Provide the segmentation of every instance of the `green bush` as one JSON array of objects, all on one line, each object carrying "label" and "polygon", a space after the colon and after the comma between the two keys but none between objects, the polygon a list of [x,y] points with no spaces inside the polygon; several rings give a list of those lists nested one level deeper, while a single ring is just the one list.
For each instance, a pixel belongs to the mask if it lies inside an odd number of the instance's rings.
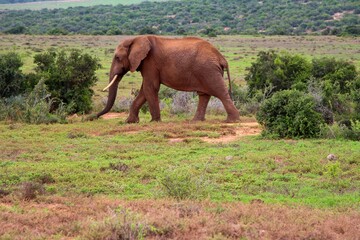
[{"label": "green bush", "polygon": [[306,138],[317,137],[320,132],[321,126],[324,122],[320,114],[315,109],[315,102],[312,96],[297,90],[285,90],[276,93],[270,98],[264,101],[260,108],[260,109],[256,116],[258,122],[265,128],[263,134],[272,135],[283,138]]},{"label": "green bush", "polygon": [[257,59],[248,70],[249,71],[245,78],[248,84],[248,97],[247,104],[252,102],[259,103],[272,96],[275,92],[283,90],[294,89],[311,94],[316,101],[316,108],[322,115],[325,121],[332,124],[334,121],[355,120],[360,120],[360,78],[357,72],[354,64],[343,60],[337,60],[333,58],[322,58],[314,59],[310,62],[303,57],[298,55],[291,55],[288,53],[277,53],[273,51],[265,52],[261,51]]},{"label": "green bush", "polygon": [[[69,113],[81,112],[86,113],[92,109],[92,103],[91,99],[93,95],[93,90],[91,89],[95,84],[98,79],[96,76],[95,71],[101,67],[97,58],[85,53],[84,54],[79,50],[71,50],[68,54],[64,51],[57,52],[49,50],[48,52],[35,55],[34,61],[37,65],[36,69],[36,73],[44,79],[52,98],[54,99],[58,99],[67,106]],[[53,108],[57,109],[60,105],[55,104]]]},{"label": "green bush", "polygon": [[279,54],[274,51],[260,51],[257,60],[247,70],[250,72],[245,76],[249,89],[249,94],[252,98],[257,94],[263,95],[265,99],[269,97],[274,93],[278,91],[294,88],[300,90],[305,90],[307,81],[310,77],[311,71],[311,64],[304,58],[298,55],[291,55],[285,52]]},{"label": "green bush", "polygon": [[0,54],[0,98],[6,98],[18,95],[24,92],[23,82],[24,76],[20,69],[23,64],[19,55],[15,53],[8,53],[4,54]]},{"label": "green bush", "polygon": [[[354,64],[341,60],[337,60],[333,58],[321,58],[312,60],[312,75],[316,81],[316,84],[321,88],[322,104],[331,110],[336,116],[336,120],[350,119],[356,117],[356,106],[359,102],[358,92],[360,91],[360,81]],[[353,108],[355,103],[355,109]]]}]

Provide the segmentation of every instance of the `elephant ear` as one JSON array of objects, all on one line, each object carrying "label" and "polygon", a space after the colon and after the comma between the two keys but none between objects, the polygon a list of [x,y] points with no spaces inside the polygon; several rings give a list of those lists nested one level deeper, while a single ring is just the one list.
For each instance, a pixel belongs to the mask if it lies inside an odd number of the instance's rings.
[{"label": "elephant ear", "polygon": [[140,37],[134,39],[130,47],[129,59],[130,65],[130,71],[133,72],[138,68],[141,62],[148,54],[151,48],[151,46],[150,42],[147,37]]}]

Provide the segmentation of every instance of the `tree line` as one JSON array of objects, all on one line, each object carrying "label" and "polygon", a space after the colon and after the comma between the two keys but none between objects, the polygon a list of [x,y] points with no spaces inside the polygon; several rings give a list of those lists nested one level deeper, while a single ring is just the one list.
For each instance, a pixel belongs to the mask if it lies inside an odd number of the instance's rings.
[{"label": "tree line", "polygon": [[0,12],[0,32],[12,34],[63,34],[117,35],[122,34],[130,35],[139,34],[158,34],[171,35],[202,34],[213,36],[220,34],[256,34],[279,35],[324,34],[338,35],[343,34],[360,35],[360,2],[355,0],[344,0],[338,1],[334,0],[322,1],[298,0],[271,0],[267,1],[227,0],[182,0],[184,1],[146,2],[135,5],[102,5],[90,7],[78,7],[63,9],[45,9],[36,11],[26,10]]}]

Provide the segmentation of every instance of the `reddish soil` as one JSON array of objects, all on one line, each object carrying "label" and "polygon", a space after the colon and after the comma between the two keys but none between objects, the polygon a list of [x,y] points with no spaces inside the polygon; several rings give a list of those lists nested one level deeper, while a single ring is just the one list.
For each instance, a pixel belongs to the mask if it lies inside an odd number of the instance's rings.
[{"label": "reddish soil", "polygon": [[[157,124],[141,125],[137,124],[131,124],[114,129],[108,132],[94,132],[93,135],[103,135],[126,134],[135,134],[144,131],[151,131],[155,133],[165,133],[165,137],[168,138],[170,143],[184,142],[188,137],[197,138],[205,142],[212,143],[226,143],[237,140],[239,137],[257,135],[261,133],[261,129],[258,123],[253,119],[241,119],[240,123],[235,123],[231,124],[227,123],[212,121],[205,121],[204,124],[208,124],[211,126],[200,126],[196,123],[190,122],[161,122]],[[118,119],[116,118],[126,119],[128,113],[117,113],[111,112],[102,116],[103,119]],[[195,132],[200,131],[208,132],[211,136],[211,133],[216,133],[220,135],[219,137],[197,136],[195,134],[191,135],[191,132]]]}]

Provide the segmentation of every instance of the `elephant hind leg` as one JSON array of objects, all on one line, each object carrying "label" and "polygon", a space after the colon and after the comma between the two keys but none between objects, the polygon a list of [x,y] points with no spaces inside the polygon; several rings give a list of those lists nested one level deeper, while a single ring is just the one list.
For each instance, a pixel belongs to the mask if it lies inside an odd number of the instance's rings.
[{"label": "elephant hind leg", "polygon": [[[239,112],[236,108],[231,98],[227,88],[224,82],[223,78],[221,74],[217,74],[219,75],[214,75],[212,79],[209,79],[212,81],[208,84],[209,88],[209,93],[214,96],[220,99],[227,113],[227,117],[226,122],[236,122],[240,120],[240,116]],[[214,84],[209,84],[212,83]]]},{"label": "elephant hind leg", "polygon": [[236,108],[232,100],[231,99],[229,94],[228,93],[223,97],[218,98],[222,101],[222,102],[227,113],[227,117],[226,122],[237,122],[240,120],[240,116],[239,112]]},{"label": "elephant hind leg", "polygon": [[199,100],[195,116],[194,115],[193,121],[204,121],[205,119],[205,115],[207,106],[211,96],[207,94],[200,92],[198,92],[199,98]]}]

